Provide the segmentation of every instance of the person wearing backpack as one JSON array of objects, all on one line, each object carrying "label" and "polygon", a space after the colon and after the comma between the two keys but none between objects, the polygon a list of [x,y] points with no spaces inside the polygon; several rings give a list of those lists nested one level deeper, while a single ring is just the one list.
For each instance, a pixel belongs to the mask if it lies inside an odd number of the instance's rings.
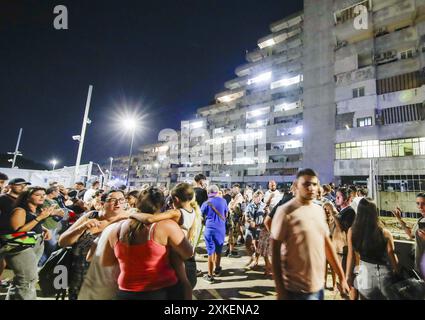
[{"label": "person wearing backpack", "polygon": [[219,276],[222,270],[220,265],[221,259],[221,255],[226,233],[226,220],[228,213],[227,201],[219,196],[219,188],[215,185],[211,185],[208,190],[208,200],[204,202],[201,208],[201,212],[204,219],[205,227],[204,234],[204,238],[208,255],[208,274],[204,276],[204,280],[210,283],[214,283],[214,275]]},{"label": "person wearing backpack", "polygon": [[90,264],[86,259],[91,250],[95,250],[95,241],[101,234],[104,229],[109,225],[120,220],[129,218],[129,213],[124,210],[126,202],[124,191],[118,190],[111,190],[103,195],[101,200],[104,208],[100,211],[92,211],[85,214],[81,217],[66,231],[59,237],[59,246],[64,247],[72,246],[73,255],[71,269],[69,271],[70,279],[68,295],[70,300],[77,300],[79,292]]}]

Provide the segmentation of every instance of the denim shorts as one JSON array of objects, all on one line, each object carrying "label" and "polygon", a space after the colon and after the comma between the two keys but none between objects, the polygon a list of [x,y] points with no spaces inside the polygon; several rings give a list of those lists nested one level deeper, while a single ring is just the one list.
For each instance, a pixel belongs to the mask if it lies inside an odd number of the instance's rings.
[{"label": "denim shorts", "polygon": [[358,273],[354,281],[354,286],[365,299],[370,300],[385,300],[387,295],[386,290],[388,287],[389,281],[391,280],[392,272],[388,266],[384,265],[368,263],[360,260],[360,264],[358,268]]},{"label": "denim shorts", "polygon": [[324,289],[319,290],[319,291],[311,293],[297,293],[289,291],[287,291],[287,296],[288,300],[324,300]]}]

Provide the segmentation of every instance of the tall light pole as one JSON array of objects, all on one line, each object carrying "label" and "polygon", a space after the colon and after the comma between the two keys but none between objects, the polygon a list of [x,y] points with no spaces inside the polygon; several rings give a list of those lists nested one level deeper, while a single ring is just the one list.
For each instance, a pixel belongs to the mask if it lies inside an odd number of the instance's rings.
[{"label": "tall light pole", "polygon": [[18,136],[17,143],[15,149],[14,153],[10,152],[7,153],[13,155],[12,165],[11,168],[13,169],[15,166],[17,156],[22,156],[22,154],[19,150],[20,142],[23,130],[24,129],[20,128]]},{"label": "tall light pole", "polygon": [[50,164],[52,164],[52,171],[54,171],[56,166],[58,163],[59,162],[55,159],[54,159],[50,161]]},{"label": "tall light pole", "polygon": [[157,170],[156,175],[156,186],[158,185],[159,175],[159,167],[160,167],[159,163],[156,162],[154,165]]},{"label": "tall light pole", "polygon": [[109,158],[110,162],[109,175],[109,181],[111,181],[112,177],[112,171],[113,161],[113,157],[111,157]]},{"label": "tall light pole", "polygon": [[82,127],[81,134],[80,136],[73,136],[73,139],[79,141],[79,146],[78,151],[75,168],[74,175],[74,182],[78,179],[79,169],[83,148],[87,124],[91,123],[90,119],[88,118],[90,106],[93,87],[91,84],[89,87],[88,93],[85,110]]},{"label": "tall light pole", "polygon": [[123,126],[126,130],[130,130],[131,134],[131,139],[129,155],[129,161],[127,170],[126,187],[128,191],[129,189],[129,178],[131,169],[131,165],[133,148],[135,133],[137,125],[135,120],[132,118],[124,118],[122,122]]}]

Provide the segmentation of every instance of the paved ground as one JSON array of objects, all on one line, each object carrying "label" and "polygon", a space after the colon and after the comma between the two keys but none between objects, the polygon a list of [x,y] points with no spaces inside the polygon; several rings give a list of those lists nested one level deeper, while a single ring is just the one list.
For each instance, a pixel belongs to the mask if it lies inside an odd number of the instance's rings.
[{"label": "paved ground", "polygon": [[[271,276],[264,276],[264,262],[262,258],[259,265],[255,270],[251,270],[245,267],[249,259],[246,255],[243,245],[237,247],[241,257],[233,258],[222,257],[222,263],[223,271],[220,277],[215,278],[215,283],[211,284],[202,279],[202,276],[198,277],[198,281],[193,294],[194,299],[199,300],[223,299],[226,300],[274,300],[276,295],[274,282]],[[198,269],[203,271],[204,275],[207,271],[207,256],[202,242],[201,244],[196,257]],[[325,294],[326,300],[341,300],[339,294],[330,290],[326,290]],[[6,293],[6,288],[0,288],[0,300],[5,299]],[[10,270],[6,270],[2,278],[12,278],[13,274]],[[50,300],[55,298],[39,298],[45,300]],[[331,285],[331,280],[329,276],[328,285]]]}]

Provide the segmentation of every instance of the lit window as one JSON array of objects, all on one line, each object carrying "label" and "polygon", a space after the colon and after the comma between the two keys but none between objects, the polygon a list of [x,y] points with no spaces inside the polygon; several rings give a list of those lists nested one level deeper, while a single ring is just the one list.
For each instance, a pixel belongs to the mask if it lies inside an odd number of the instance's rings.
[{"label": "lit window", "polygon": [[203,122],[201,121],[197,121],[199,122],[193,122],[190,124],[190,128],[193,129],[197,129],[202,127],[203,126]]},{"label": "lit window", "polygon": [[247,83],[249,85],[257,83],[264,82],[270,80],[272,76],[272,72],[266,72],[261,74],[256,77],[249,79]]},{"label": "lit window", "polygon": [[363,127],[372,126],[372,117],[367,117],[365,118],[361,118],[357,119],[357,127]]},{"label": "lit window", "polygon": [[268,40],[267,40],[258,44],[258,45],[261,49],[272,46],[276,44],[273,38]]},{"label": "lit window", "polygon": [[335,145],[336,155],[336,159],[349,159],[368,158],[391,157],[399,157],[410,156],[425,155],[425,138],[416,138],[412,139],[402,139],[387,141],[380,141],[376,140],[362,141],[359,147],[359,142],[352,142],[337,144]]},{"label": "lit window", "polygon": [[280,79],[282,80],[276,81],[271,83],[270,88],[273,89],[281,87],[284,87],[300,83],[303,79],[303,75],[299,75],[291,78]]},{"label": "lit window", "polygon": [[269,113],[270,109],[271,108],[268,107],[260,109],[250,111],[246,113],[246,118],[248,119],[256,117]]},{"label": "lit window", "polygon": [[226,95],[224,96],[218,97],[217,100],[222,103],[230,102],[239,98],[243,96],[245,92],[241,91],[236,93]]},{"label": "lit window", "polygon": [[283,103],[275,106],[274,108],[274,112],[287,111],[295,109],[299,106],[298,105],[295,101],[294,103]]},{"label": "lit window", "polygon": [[286,149],[300,148],[304,145],[303,144],[301,140],[293,140],[285,142],[284,147]]}]

